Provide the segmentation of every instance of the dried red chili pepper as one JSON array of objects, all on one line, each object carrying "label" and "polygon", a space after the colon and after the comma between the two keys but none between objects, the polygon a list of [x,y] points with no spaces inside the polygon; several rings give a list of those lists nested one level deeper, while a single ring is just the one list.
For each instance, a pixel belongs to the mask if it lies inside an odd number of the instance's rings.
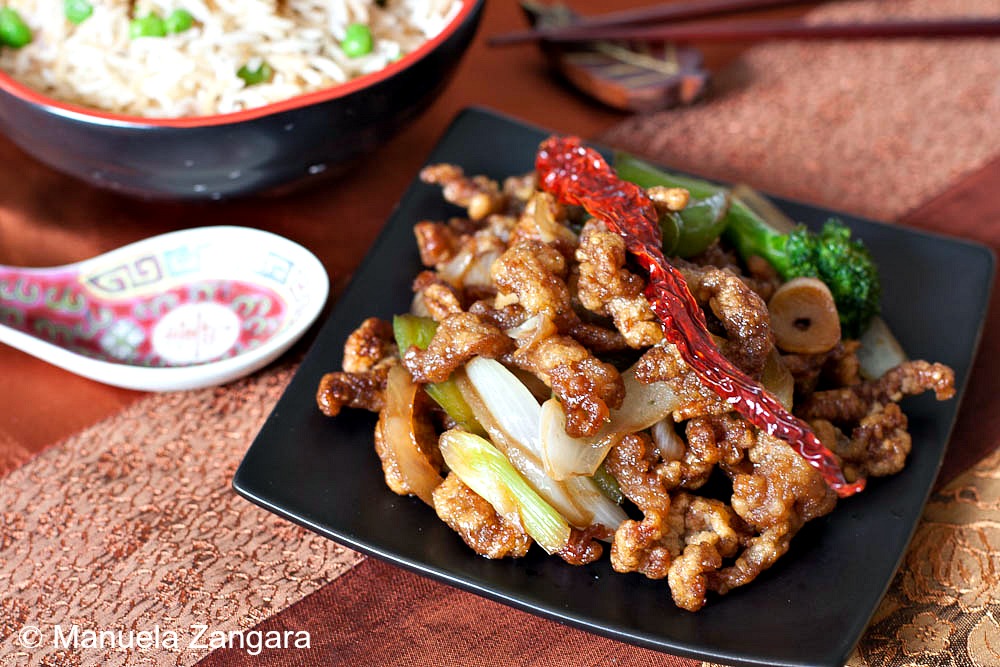
[{"label": "dried red chili pepper", "polygon": [[789,413],[776,398],[722,355],[715,346],[707,329],[704,314],[691,294],[683,277],[662,254],[658,215],[652,202],[638,186],[618,178],[600,154],[583,146],[577,137],[550,137],[540,147],[535,161],[542,188],[567,204],[580,205],[625,239],[626,246],[649,275],[645,296],[659,319],[666,339],[676,346],[681,356],[703,381],[751,423],[769,434],[784,439],[812,466],[820,472],[827,483],[842,498],[864,489],[864,479],[848,484],[833,455],[802,420]]}]

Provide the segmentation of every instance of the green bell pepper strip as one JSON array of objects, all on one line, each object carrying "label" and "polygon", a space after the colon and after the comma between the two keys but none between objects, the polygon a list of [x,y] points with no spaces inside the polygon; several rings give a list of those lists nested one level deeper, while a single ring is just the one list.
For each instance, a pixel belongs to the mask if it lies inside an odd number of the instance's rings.
[{"label": "green bell pepper strip", "polygon": [[614,167],[619,177],[645,188],[656,186],[683,188],[688,191],[693,201],[683,210],[676,214],[679,219],[679,236],[672,253],[665,247],[665,252],[681,257],[689,257],[703,251],[731,225],[749,222],[760,222],[759,217],[741,201],[732,198],[727,188],[699,179],[666,172],[628,154],[619,152],[614,155]]}]

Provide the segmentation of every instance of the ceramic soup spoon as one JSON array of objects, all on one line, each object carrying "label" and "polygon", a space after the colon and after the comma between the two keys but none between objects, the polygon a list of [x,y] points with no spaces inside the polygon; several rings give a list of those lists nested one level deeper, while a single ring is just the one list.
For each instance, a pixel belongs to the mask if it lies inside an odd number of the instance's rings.
[{"label": "ceramic soup spoon", "polygon": [[79,263],[51,268],[23,268],[0,266],[0,341],[75,373],[110,385],[146,391],[185,390],[225,383],[260,369],[290,347],[306,330],[321,311],[329,291],[328,277],[320,261],[302,246],[269,232],[243,227],[223,226],[188,229],[147,239]]}]

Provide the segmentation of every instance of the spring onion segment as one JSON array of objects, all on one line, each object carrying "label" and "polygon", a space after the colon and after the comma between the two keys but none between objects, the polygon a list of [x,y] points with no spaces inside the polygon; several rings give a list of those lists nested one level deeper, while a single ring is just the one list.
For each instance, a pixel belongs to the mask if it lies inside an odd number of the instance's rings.
[{"label": "spring onion segment", "polygon": [[483,438],[458,429],[452,429],[442,434],[439,441],[440,450],[445,462],[451,470],[463,483],[488,502],[499,514],[512,523],[519,526],[549,554],[557,553],[564,548],[569,540],[571,530],[567,521],[530,486],[500,451]]},{"label": "spring onion segment", "polygon": [[491,440],[536,491],[575,527],[584,528],[599,524],[613,531],[627,518],[623,510],[605,496],[590,477],[572,477],[559,481],[546,473],[541,441],[541,407],[528,389],[513,373],[496,360],[477,357],[466,364],[464,371],[457,379],[458,385],[477,418],[489,435]]}]

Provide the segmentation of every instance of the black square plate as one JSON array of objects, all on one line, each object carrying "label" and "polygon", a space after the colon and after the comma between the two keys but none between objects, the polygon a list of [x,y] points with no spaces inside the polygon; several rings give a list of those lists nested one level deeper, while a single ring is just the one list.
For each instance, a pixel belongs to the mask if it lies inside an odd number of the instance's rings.
[{"label": "black square plate", "polygon": [[[895,477],[871,481],[866,492],[841,502],[832,514],[807,525],[794,540],[790,552],[756,581],[723,597],[711,597],[705,609],[691,614],[674,607],[666,582],[613,572],[606,557],[592,566],[572,567],[535,549],[523,560],[491,561],[476,555],[418,499],[395,496],[385,485],[373,446],[374,415],[349,410],[332,420],[320,415],[313,399],[322,374],[341,368],[342,346],[349,333],[368,315],[387,318],[410,309],[410,284],[420,265],[411,225],[423,219],[446,219],[457,211],[442,200],[439,189],[414,180],[237,471],[233,487],[251,501],[342,544],[489,598],[603,635],[679,655],[747,665],[840,665],[847,659],[895,573],[938,471],[960,401],[938,402],[927,396],[907,400],[903,406],[910,419],[914,448],[906,469]],[[912,357],[940,361],[954,367],[959,388],[964,388],[981,330],[994,270],[993,253],[980,245],[840,215],[871,248],[884,280],[883,314]],[[486,111],[470,108],[459,115],[427,161],[459,163],[467,173],[498,177],[531,171],[536,147],[548,133]],[[807,205],[775,199],[791,217],[815,227],[832,213]]]}]

